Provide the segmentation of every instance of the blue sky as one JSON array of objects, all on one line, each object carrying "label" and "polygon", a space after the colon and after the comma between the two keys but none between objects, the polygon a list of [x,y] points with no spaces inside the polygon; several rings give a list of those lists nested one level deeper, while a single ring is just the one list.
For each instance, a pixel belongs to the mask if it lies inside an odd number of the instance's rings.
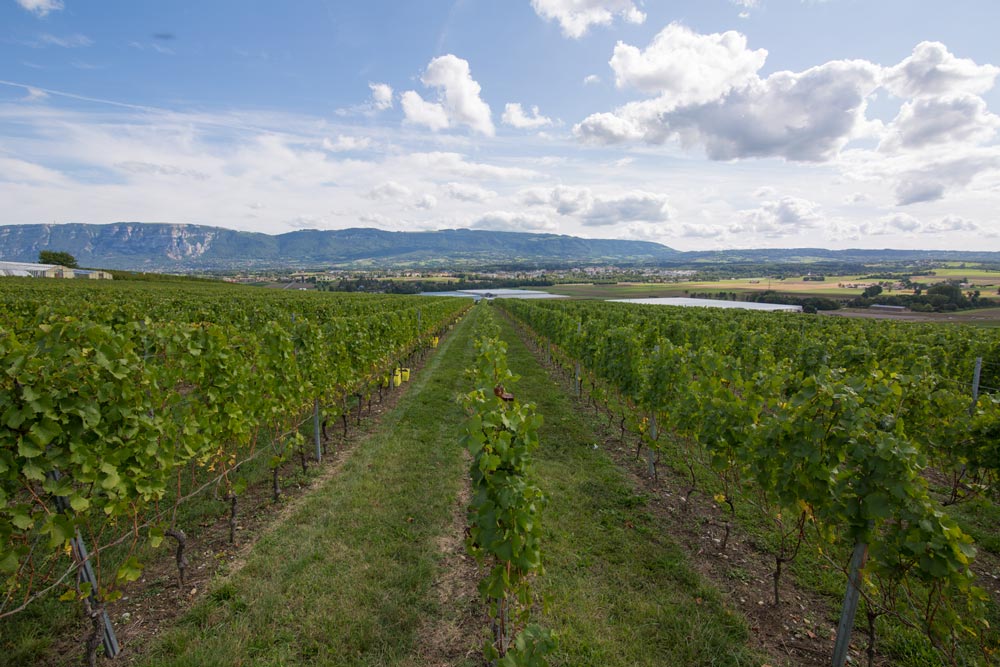
[{"label": "blue sky", "polygon": [[132,221],[190,222],[272,233],[308,228],[378,227],[394,231],[467,227],[653,240],[681,249],[794,246],[1000,250],[1000,95],[998,91],[1000,3],[990,0],[915,3],[911,0],[532,0],[213,2],[0,0],[0,224]]}]

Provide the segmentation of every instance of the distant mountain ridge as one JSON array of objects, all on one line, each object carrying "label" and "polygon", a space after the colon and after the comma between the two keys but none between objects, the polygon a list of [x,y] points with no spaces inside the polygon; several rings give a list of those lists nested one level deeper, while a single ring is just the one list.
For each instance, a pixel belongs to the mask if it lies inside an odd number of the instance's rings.
[{"label": "distant mountain ridge", "polygon": [[0,259],[11,261],[35,261],[40,250],[61,250],[73,254],[81,266],[150,271],[173,271],[284,268],[445,266],[479,264],[638,263],[666,261],[678,252],[655,242],[584,239],[571,236],[461,229],[426,232],[391,232],[368,228],[337,230],[305,230],[276,235],[238,231],[203,225],[131,222],[96,225],[73,223],[0,226]]},{"label": "distant mountain ridge", "polygon": [[613,264],[699,267],[704,264],[803,263],[945,260],[1000,263],[1000,252],[924,251],[891,250],[763,249],[681,252],[660,244],[641,241],[587,239],[561,235],[459,229],[424,232],[392,232],[369,228],[334,230],[305,230],[273,235],[190,224],[125,222],[100,225],[73,223],[0,226],[0,260],[35,262],[41,249],[73,253],[80,265],[99,268],[173,272],[254,270],[288,268],[457,268],[489,265],[550,266]]}]

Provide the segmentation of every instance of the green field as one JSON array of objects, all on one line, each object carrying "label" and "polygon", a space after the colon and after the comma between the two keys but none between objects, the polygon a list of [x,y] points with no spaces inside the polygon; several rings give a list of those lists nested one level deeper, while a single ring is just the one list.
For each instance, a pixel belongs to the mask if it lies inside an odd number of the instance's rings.
[{"label": "green field", "polygon": [[951,279],[966,279],[971,282],[979,285],[994,286],[1000,285],[1000,271],[990,271],[979,269],[969,269],[953,267],[946,267],[942,268],[936,268],[933,275],[914,275],[912,279],[918,282],[934,282]]},{"label": "green field", "polygon": [[[745,295],[771,290],[792,297],[822,297],[845,300],[861,296],[864,286],[878,281],[861,280],[856,276],[832,276],[821,282],[796,279],[738,279],[714,281],[693,281],[670,283],[636,283],[596,284],[590,283],[560,284],[549,287],[531,288],[578,299],[606,300],[613,299],[667,297],[683,297],[695,294],[715,295],[720,292],[727,293],[720,298],[727,299],[734,293],[737,299]],[[963,323],[987,327],[1000,326],[1000,308],[984,308],[946,313],[889,313],[863,309],[846,309],[836,312],[841,316],[926,322]],[[969,273],[956,269],[941,269],[936,276],[914,277],[914,281],[938,282],[967,275],[976,287],[984,292],[984,296],[990,296],[1000,282],[1000,274],[987,272]],[[838,284],[860,285],[854,288],[838,287]]]},{"label": "green field", "polygon": [[[589,283],[561,284],[550,287],[538,288],[551,293],[580,298],[599,299],[655,297],[678,297],[693,293],[735,292],[739,295],[770,290],[780,293],[803,297],[814,296],[820,297],[849,298],[861,296],[865,286],[880,281],[853,274],[838,276],[826,276],[826,281],[805,281],[801,277],[771,278],[766,277],[733,279],[712,281],[689,281],[662,283],[639,283],[593,284]],[[1000,283],[1000,272],[951,268],[935,269],[935,275],[913,276],[913,282],[933,283],[960,278],[966,278],[978,287],[995,290]],[[843,287],[839,285],[857,285],[857,287]]]}]

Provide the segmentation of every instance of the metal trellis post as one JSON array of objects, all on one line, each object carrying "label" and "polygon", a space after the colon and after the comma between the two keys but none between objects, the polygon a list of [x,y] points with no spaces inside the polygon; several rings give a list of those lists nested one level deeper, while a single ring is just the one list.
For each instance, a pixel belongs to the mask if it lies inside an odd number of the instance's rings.
[{"label": "metal trellis post", "polygon": [[855,545],[850,564],[849,577],[837,633],[832,662],[833,667],[843,667],[846,659],[860,595],[860,571],[866,561],[868,547],[866,543],[859,542]]},{"label": "metal trellis post", "polygon": [[320,431],[319,404],[319,399],[315,397],[314,402],[313,420],[315,448],[316,458],[317,462],[321,462],[322,456],[322,449]]},{"label": "metal trellis post", "polygon": [[972,402],[970,408],[970,415],[973,413],[978,402],[980,385],[981,374],[983,359],[982,357],[977,357],[974,372],[972,388]]},{"label": "metal trellis post", "polygon": [[[71,548],[77,562],[81,564],[78,569],[78,579],[90,585],[91,589],[89,600],[96,606],[98,582],[93,569],[86,546],[78,529],[76,529],[75,537],[71,539]],[[112,624],[106,610],[102,608],[103,635],[102,640],[106,656],[113,659],[120,651],[120,647]],[[62,513],[68,513],[70,509],[68,502],[64,496],[55,496],[56,509]],[[55,481],[61,479],[58,471],[54,470],[46,475]]]}]

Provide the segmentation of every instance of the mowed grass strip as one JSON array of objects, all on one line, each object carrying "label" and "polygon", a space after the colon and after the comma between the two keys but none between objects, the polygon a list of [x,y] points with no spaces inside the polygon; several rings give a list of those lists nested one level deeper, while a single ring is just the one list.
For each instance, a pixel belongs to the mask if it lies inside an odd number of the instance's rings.
[{"label": "mowed grass strip", "polygon": [[507,342],[509,367],[522,378],[513,389],[519,400],[535,402],[544,418],[540,447],[536,454],[537,482],[549,498],[542,517],[546,538],[543,549],[546,571],[537,584],[547,603],[539,622],[557,631],[561,640],[553,665],[581,666],[748,665],[758,666],[768,661],[748,648],[748,630],[743,619],[725,608],[717,591],[691,568],[681,550],[647,512],[647,498],[637,493],[625,474],[597,446],[590,415],[574,404],[529,352],[506,321],[501,329]]},{"label": "mowed grass strip", "polygon": [[452,508],[467,470],[459,443],[463,414],[454,397],[465,388],[464,369],[473,364],[472,321],[479,316],[475,310],[444,340],[393,411],[385,415],[379,431],[358,445],[339,475],[311,494],[287,520],[258,542],[242,569],[216,584],[206,597],[155,645],[141,664],[154,666],[385,665],[413,664],[421,622],[441,612],[431,592],[439,554],[435,539],[451,527]]}]

